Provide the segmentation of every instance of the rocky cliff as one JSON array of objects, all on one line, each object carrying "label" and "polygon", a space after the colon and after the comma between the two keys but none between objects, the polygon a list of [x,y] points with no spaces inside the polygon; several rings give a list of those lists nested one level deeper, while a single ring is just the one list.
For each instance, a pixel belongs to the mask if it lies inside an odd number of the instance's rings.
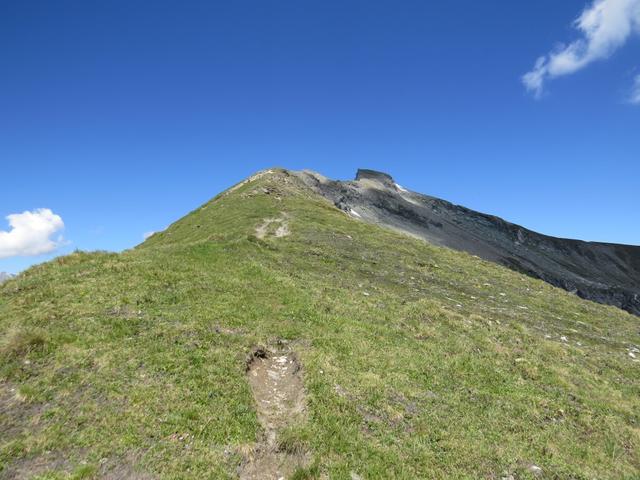
[{"label": "rocky cliff", "polygon": [[360,169],[354,181],[334,181],[310,171],[299,172],[299,177],[311,188],[354,217],[402,231],[435,244],[471,253],[487,260],[496,262],[574,293],[583,298],[618,307],[640,316],[640,247],[636,246],[557,238],[537,233],[494,216],[474,211],[437,198],[410,191],[395,183],[392,177],[384,173]]}]

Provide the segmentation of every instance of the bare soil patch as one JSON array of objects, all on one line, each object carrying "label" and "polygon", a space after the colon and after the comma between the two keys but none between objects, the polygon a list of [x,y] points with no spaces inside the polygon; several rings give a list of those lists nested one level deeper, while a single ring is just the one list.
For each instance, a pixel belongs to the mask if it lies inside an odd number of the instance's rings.
[{"label": "bare soil patch", "polygon": [[19,459],[6,466],[4,470],[0,471],[0,480],[27,480],[43,474],[55,472],[58,473],[68,474],[72,468],[73,464],[68,460],[69,452],[51,452],[42,455]]},{"label": "bare soil patch", "polygon": [[294,353],[288,350],[269,350],[260,348],[255,350],[249,359],[247,374],[256,404],[258,418],[263,428],[263,438],[246,457],[246,463],[241,467],[240,480],[273,479],[286,479],[299,467],[303,467],[308,461],[305,452],[299,451],[295,452],[285,451],[279,448],[278,435],[284,429],[303,422],[305,418],[306,405],[301,366]]},{"label": "bare soil patch", "polygon": [[255,234],[258,239],[263,239],[269,235],[271,235],[277,238],[281,238],[289,235],[290,231],[287,219],[287,215],[283,212],[280,217],[274,218],[265,218],[262,223],[256,227]]}]

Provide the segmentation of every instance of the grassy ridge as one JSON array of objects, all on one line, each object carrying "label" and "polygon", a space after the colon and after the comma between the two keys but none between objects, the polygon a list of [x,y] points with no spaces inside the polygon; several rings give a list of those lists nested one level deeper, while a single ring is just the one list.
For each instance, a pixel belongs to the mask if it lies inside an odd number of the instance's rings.
[{"label": "grassy ridge", "polygon": [[[234,478],[242,455],[260,433],[244,369],[246,356],[253,346],[282,339],[291,342],[303,363],[309,419],[286,434],[287,448],[305,448],[313,458],[312,466],[297,476],[347,478],[354,472],[364,478],[533,478],[532,464],[541,467],[545,478],[637,478],[640,470],[640,365],[628,353],[640,340],[638,318],[614,308],[584,301],[563,291],[465,254],[440,248],[353,220],[303,189],[283,171],[260,177],[212,200],[136,249],[121,254],[77,253],[34,268],[0,288],[0,478],[29,471],[37,478],[93,478],[112,472],[144,474],[150,478]],[[291,235],[281,238],[255,238],[255,226],[286,211]]]}]

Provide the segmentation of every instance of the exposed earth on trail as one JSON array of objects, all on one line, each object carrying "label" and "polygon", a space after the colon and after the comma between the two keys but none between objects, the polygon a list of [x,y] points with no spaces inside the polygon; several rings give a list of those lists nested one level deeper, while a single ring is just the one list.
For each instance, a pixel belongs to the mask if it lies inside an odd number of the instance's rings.
[{"label": "exposed earth on trail", "polygon": [[283,444],[278,436],[283,430],[304,421],[305,409],[305,395],[301,367],[294,353],[286,349],[270,350],[259,348],[254,351],[249,360],[247,375],[254,397],[259,421],[263,429],[263,438],[247,456],[245,464],[241,467],[240,480],[277,480],[290,477],[293,472],[307,463],[305,452]]},{"label": "exposed earth on trail", "polygon": [[271,235],[277,238],[288,236],[290,232],[286,214],[282,213],[280,217],[274,218],[265,218],[261,224],[256,227],[255,236],[260,239],[263,239],[269,235]]}]

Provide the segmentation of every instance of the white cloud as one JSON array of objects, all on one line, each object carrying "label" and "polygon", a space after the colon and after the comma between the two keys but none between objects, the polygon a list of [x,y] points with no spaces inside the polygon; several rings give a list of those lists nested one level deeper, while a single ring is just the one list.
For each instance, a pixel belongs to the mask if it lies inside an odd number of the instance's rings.
[{"label": "white cloud", "polygon": [[157,232],[154,231],[151,231],[143,233],[143,240],[146,240],[152,236]]},{"label": "white cloud", "polygon": [[19,256],[32,256],[52,252],[61,245],[64,240],[59,235],[55,240],[51,238],[55,233],[60,231],[65,227],[62,218],[54,213],[49,209],[38,209],[33,211],[26,211],[22,213],[11,214],[6,217],[11,228],[9,231],[0,231],[0,258]]},{"label": "white cloud", "polygon": [[634,84],[632,88],[632,91],[629,99],[630,103],[634,104],[635,105],[640,105],[640,74],[635,77]]},{"label": "white cloud", "polygon": [[534,93],[537,99],[542,95],[546,72],[546,68],[547,58],[544,56],[538,58],[535,64],[534,69],[523,76],[522,80],[528,90]]},{"label": "white cloud", "polygon": [[617,50],[622,47],[633,33],[640,33],[640,0],[595,0],[574,22],[575,27],[582,33],[581,37],[568,45],[561,45],[550,53],[537,59],[533,69],[522,77],[525,87],[537,97],[541,96],[544,91],[545,82],[556,77],[571,74],[596,61],[608,58]]}]

